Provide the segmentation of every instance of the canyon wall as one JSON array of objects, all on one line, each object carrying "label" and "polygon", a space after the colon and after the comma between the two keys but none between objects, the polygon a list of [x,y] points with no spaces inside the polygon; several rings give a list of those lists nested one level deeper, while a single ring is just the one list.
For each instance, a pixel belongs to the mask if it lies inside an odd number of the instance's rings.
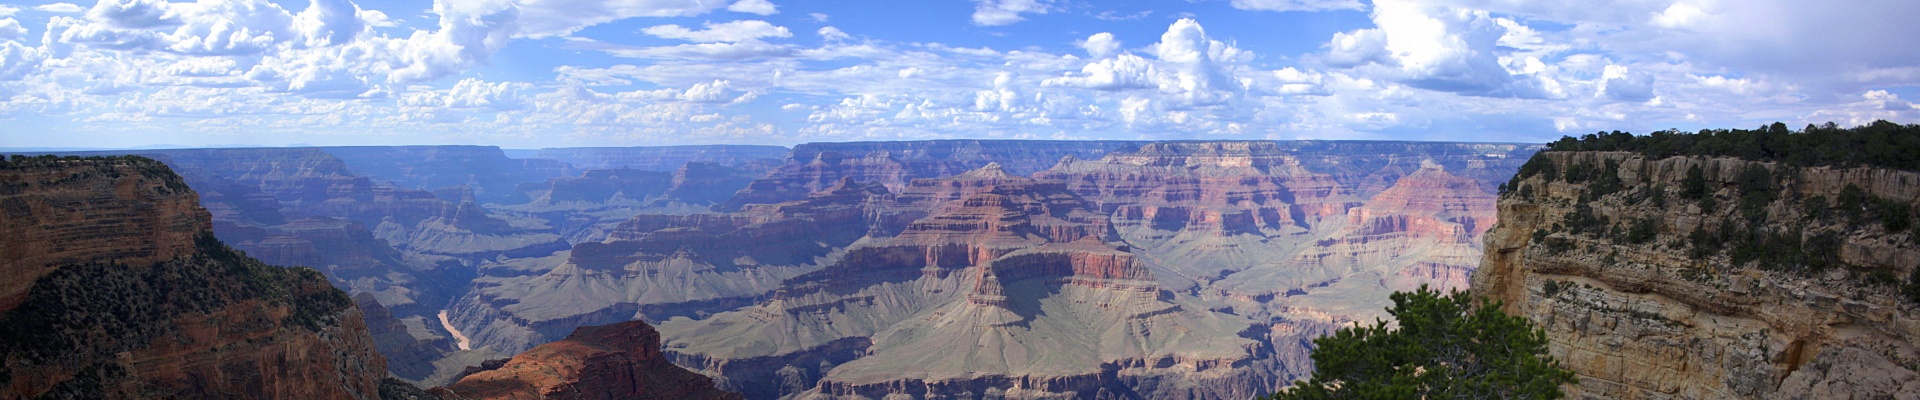
[{"label": "canyon wall", "polygon": [[271,266],[228,248],[213,237],[209,213],[198,205],[196,194],[164,164],[140,157],[66,158],[17,156],[0,163],[1,224],[7,231],[0,271],[0,359],[0,398],[208,398],[213,397],[375,399],[386,370],[357,307],[315,270]]},{"label": "canyon wall", "polygon": [[1550,354],[1578,373],[1580,382],[1570,388],[1572,398],[1664,399],[1669,398],[1904,398],[1920,392],[1920,318],[1920,308],[1899,290],[1920,262],[1920,241],[1911,212],[1920,196],[1920,173],[1869,167],[1796,167],[1779,163],[1723,157],[1679,156],[1654,159],[1628,152],[1552,151],[1540,153],[1512,180],[1498,202],[1499,222],[1487,233],[1484,260],[1471,279],[1473,290],[1542,325],[1550,340]]}]

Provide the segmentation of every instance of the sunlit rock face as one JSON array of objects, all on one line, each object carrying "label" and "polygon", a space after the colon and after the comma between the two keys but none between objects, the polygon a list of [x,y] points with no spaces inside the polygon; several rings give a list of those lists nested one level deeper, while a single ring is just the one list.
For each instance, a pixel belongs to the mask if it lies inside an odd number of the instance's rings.
[{"label": "sunlit rock face", "polygon": [[[1848,185],[1892,203],[1912,207],[1920,197],[1920,173],[1876,168],[1793,168],[1779,164],[1730,158],[1682,157],[1651,159],[1625,152],[1547,152],[1537,156],[1560,172],[1577,165],[1609,175],[1621,184],[1611,192],[1594,181],[1574,182],[1541,174],[1522,176],[1498,204],[1499,221],[1485,236],[1487,251],[1471,282],[1474,293],[1504,301],[1509,310],[1541,324],[1550,339],[1549,353],[1580,376],[1568,393],[1575,398],[1663,399],[1668,398],[1898,398],[1920,392],[1919,358],[1913,349],[1920,336],[1920,307],[1903,297],[1895,282],[1920,263],[1920,245],[1911,232],[1890,232],[1878,221],[1851,222],[1838,201]],[[1755,167],[1768,172],[1776,196],[1748,201],[1738,177]],[[1742,250],[1718,237],[1763,234],[1799,244]],[[1689,169],[1701,169],[1706,194],[1718,205],[1710,208],[1681,196]],[[1794,251],[1806,258],[1735,262],[1733,253]],[[1571,218],[1583,206],[1591,218]],[[1646,236],[1632,233],[1644,223]],[[1815,273],[1809,263],[1826,265]],[[1696,254],[1696,246],[1713,250]]]},{"label": "sunlit rock face", "polygon": [[710,379],[671,364],[661,354],[660,335],[650,326],[639,320],[614,324],[579,328],[564,339],[539,346],[506,360],[496,368],[476,371],[463,377],[446,389],[463,398],[484,399],[549,399],[724,400],[741,398],[738,394],[717,390]]}]

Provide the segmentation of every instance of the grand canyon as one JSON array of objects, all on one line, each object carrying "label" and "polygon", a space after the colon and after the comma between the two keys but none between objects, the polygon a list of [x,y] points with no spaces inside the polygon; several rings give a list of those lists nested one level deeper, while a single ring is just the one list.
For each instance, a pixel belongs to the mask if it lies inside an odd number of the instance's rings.
[{"label": "grand canyon", "polygon": [[1920,399],[1920,45],[1920,0],[1681,0],[1570,2],[1434,0],[1209,0],[1125,2],[1054,0],[10,0],[0,1],[0,399],[761,400]]},{"label": "grand canyon", "polygon": [[[754,398],[969,394],[976,396],[1057,397],[1241,398],[1278,390],[1311,370],[1310,340],[1345,324],[1380,317],[1386,293],[1423,285],[1464,289],[1494,216],[1495,188],[1540,147],[1514,144],[1287,141],[951,141],[804,144],[791,149],[743,146],[544,149],[515,159],[494,147],[449,146],[192,149],[129,152],[164,163],[198,194],[196,206],[213,237],[267,264],[314,268],[353,300],[390,375],[421,387],[462,388],[544,346],[631,320],[653,324],[659,353],[648,356],[712,378],[718,388]],[[87,227],[76,236],[115,228]]]}]

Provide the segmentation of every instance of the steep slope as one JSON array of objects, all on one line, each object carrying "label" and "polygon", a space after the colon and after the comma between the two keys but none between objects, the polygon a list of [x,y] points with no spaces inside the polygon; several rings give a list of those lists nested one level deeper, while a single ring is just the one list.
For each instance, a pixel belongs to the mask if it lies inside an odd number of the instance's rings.
[{"label": "steep slope", "polygon": [[541,345],[511,358],[496,368],[473,373],[448,386],[448,390],[460,397],[476,399],[688,399],[739,399],[739,395],[718,390],[708,378],[673,365],[662,357],[659,333],[640,320],[616,324],[579,328],[562,340]]},{"label": "steep slope", "polygon": [[0,364],[0,397],[103,398],[212,397],[374,399],[386,370],[356,306],[314,270],[272,267],[228,248],[212,237],[210,215],[183,181],[160,162],[138,157],[83,158],[17,157],[1,162],[0,226],[6,229],[0,268]]},{"label": "steep slope", "polygon": [[699,321],[676,319],[664,323],[669,355],[679,363],[719,377],[720,386],[754,397],[931,396],[992,393],[1017,397],[1093,397],[1216,398],[1248,396],[1276,388],[1267,351],[1259,342],[1238,336],[1253,326],[1245,319],[1207,309],[1187,298],[1159,289],[1153,274],[1114,241],[1105,218],[1063,187],[1012,175],[992,164],[947,178],[914,180],[880,207],[883,220],[912,220],[901,229],[874,230],[834,263],[786,282],[768,301]]},{"label": "steep slope", "polygon": [[[1920,393],[1919,306],[1899,293],[1900,281],[1920,265],[1920,233],[1910,229],[1920,189],[1920,173],[1869,166],[1795,166],[1765,158],[1648,155],[1618,151],[1546,151],[1536,156],[1508,186],[1498,205],[1499,221],[1487,235],[1484,260],[1471,279],[1474,292],[1504,301],[1510,311],[1530,318],[1547,329],[1551,353],[1579,374],[1574,397],[1639,399],[1672,398],[1893,398]],[[1773,148],[1785,157],[1820,148]]]}]

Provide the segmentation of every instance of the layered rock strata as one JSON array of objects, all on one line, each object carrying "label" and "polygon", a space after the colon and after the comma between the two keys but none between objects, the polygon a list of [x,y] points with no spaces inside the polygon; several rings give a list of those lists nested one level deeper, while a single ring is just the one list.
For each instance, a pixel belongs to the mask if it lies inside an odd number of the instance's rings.
[{"label": "layered rock strata", "polygon": [[0,282],[7,300],[0,312],[0,398],[284,398],[375,399],[386,370],[356,306],[316,271],[269,266],[228,248],[213,237],[209,213],[198,206],[197,195],[163,164],[139,157],[84,158],[17,157],[1,162],[0,223],[7,231]]},{"label": "layered rock strata", "polygon": [[1668,398],[1902,398],[1919,392],[1920,306],[1898,293],[1900,281],[1920,264],[1920,231],[1893,229],[1899,207],[1913,208],[1920,197],[1920,173],[1873,168],[1792,167],[1763,161],[1685,156],[1651,159],[1633,153],[1549,151],[1539,154],[1499,201],[1499,221],[1486,236],[1486,253],[1471,282],[1475,293],[1504,301],[1510,312],[1525,316],[1547,329],[1551,353],[1579,375],[1580,383],[1569,388],[1573,398],[1663,399]]},{"label": "layered rock strata", "polygon": [[568,251],[551,257],[560,263],[499,270],[476,280],[474,289],[452,311],[454,323],[474,338],[476,344],[511,354],[562,337],[578,327],[641,319],[658,321],[674,316],[699,316],[743,306],[779,287],[783,280],[811,271],[868,232],[876,222],[870,199],[888,196],[882,187],[845,182],[806,200],[752,207],[736,214],[639,215],[612,228],[604,241],[580,243]]},{"label": "layered rock strata", "polygon": [[1000,396],[1038,398],[1136,395],[1159,398],[1220,398],[1249,396],[1276,388],[1268,347],[1240,335],[1253,329],[1249,320],[1210,310],[1188,298],[1160,289],[1152,273],[1114,240],[1105,218],[1062,186],[1011,175],[994,163],[980,169],[946,178],[914,180],[880,207],[882,218],[911,219],[902,229],[872,231],[841,258],[818,271],[790,279],[768,301],[698,321],[677,318],[664,324],[670,358],[717,378],[721,386],[757,398],[779,397]]}]

